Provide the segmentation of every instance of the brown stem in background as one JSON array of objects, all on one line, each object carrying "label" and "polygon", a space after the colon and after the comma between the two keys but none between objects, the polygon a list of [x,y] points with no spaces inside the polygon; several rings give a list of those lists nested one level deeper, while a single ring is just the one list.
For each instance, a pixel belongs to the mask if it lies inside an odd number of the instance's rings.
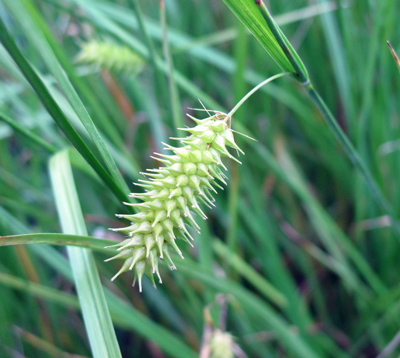
[{"label": "brown stem in background", "polygon": [[101,76],[109,91],[115,100],[125,117],[128,121],[132,121],[134,118],[135,111],[130,101],[127,97],[124,92],[115,80],[109,71],[105,69],[101,71]]},{"label": "brown stem in background", "polygon": [[391,44],[390,41],[387,41],[387,43],[389,47],[393,57],[400,72],[400,60],[394,49]]}]

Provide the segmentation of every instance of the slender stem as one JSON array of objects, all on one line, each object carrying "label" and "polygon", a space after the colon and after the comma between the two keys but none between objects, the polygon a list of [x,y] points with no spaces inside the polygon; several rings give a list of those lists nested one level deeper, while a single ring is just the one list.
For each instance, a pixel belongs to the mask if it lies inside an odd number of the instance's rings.
[{"label": "slender stem", "polygon": [[343,147],[347,155],[353,164],[358,170],[363,177],[372,194],[376,202],[383,212],[387,213],[390,218],[391,225],[399,238],[400,238],[400,230],[394,218],[393,211],[391,206],[384,197],[381,191],[372,176],[364,161],[362,159],[346,135],[342,130],[331,112],[321,97],[310,83],[307,87],[309,94],[321,112],[325,120],[337,139]]},{"label": "slender stem", "polygon": [[168,40],[168,33],[166,13],[165,5],[164,0],[159,0],[160,10],[160,15],[162,31],[163,35],[162,39],[164,56],[167,64],[167,74],[169,86],[170,94],[171,106],[174,124],[174,128],[176,128],[176,131],[180,128],[184,127],[184,122],[181,114],[179,93],[177,87],[175,83],[173,74],[174,70],[173,61],[170,51]]},{"label": "slender stem", "polygon": [[226,117],[231,118],[233,115],[248,98],[259,89],[268,83],[271,82],[276,79],[290,74],[291,73],[283,72],[285,73],[280,73],[269,78],[259,84],[247,93],[235,106],[228,114]]}]

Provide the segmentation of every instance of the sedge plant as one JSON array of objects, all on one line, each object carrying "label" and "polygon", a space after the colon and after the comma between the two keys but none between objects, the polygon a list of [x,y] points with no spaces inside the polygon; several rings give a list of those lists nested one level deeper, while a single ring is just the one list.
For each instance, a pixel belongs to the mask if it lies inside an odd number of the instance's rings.
[{"label": "sedge plant", "polygon": [[[0,334],[0,356],[42,356],[117,357],[118,345],[124,358],[164,354],[176,358],[195,358],[204,347],[215,356],[233,356],[238,344],[248,357],[277,356],[311,358],[390,356],[398,351],[398,264],[399,246],[391,232],[389,216],[381,216],[371,198],[372,188],[363,186],[358,174],[343,155],[312,102],[306,99],[317,87],[353,141],[358,128],[357,104],[361,100],[369,105],[362,111],[368,114],[367,152],[358,151],[399,215],[398,69],[384,43],[389,37],[398,54],[397,1],[362,2],[344,7],[344,2],[320,1],[316,4],[270,1],[278,25],[293,23],[281,33],[273,26],[261,3],[253,0],[224,0],[263,45],[263,49],[247,36],[246,29],[236,30],[222,1],[193,3],[183,0],[160,3],[160,18],[154,15],[158,7],[146,1],[79,0],[1,0],[0,63],[0,236],[1,250],[0,292],[2,299]],[[247,154],[241,159],[227,143],[228,153],[244,163],[240,166],[220,151],[221,163],[202,163],[216,148],[206,140],[205,128],[222,125]],[[219,292],[230,296],[223,315],[225,323],[204,343],[202,310]],[[226,110],[250,89],[274,73],[264,48],[293,80],[266,86],[239,113]],[[125,66],[119,67],[113,51],[101,52],[84,62],[76,61],[82,42],[93,35],[125,49]],[[183,128],[181,110],[198,97],[212,112],[190,128]],[[154,169],[145,171],[153,176],[128,199],[129,188],[124,181],[137,182],[141,169],[154,167],[148,156],[150,150],[169,155]],[[347,66],[345,92],[335,90],[336,66],[332,72],[330,66],[339,55]],[[325,14],[333,18],[344,52],[328,52],[333,38],[326,35]],[[152,291],[150,280],[139,275],[153,276],[152,256],[165,284]],[[147,227],[146,232],[129,235],[134,229],[115,233],[103,229],[136,225]],[[165,139],[180,128],[190,131],[173,146]],[[134,54],[147,63],[136,77],[131,75]],[[233,129],[258,139],[244,148]],[[225,186],[211,170],[230,176],[228,194],[217,188]],[[292,48],[301,48],[302,65],[284,35],[295,29]],[[212,204],[206,199],[206,181],[219,193]],[[150,194],[161,195],[160,180],[171,198],[151,199]],[[165,248],[177,269],[172,274],[161,268],[169,263]],[[141,295],[129,285],[134,276],[145,292]],[[114,219],[114,213],[135,217],[125,224]],[[110,279],[129,260],[127,271],[111,283]],[[105,265],[102,260],[125,252],[126,256]],[[186,205],[190,214],[178,207],[167,212],[178,200]],[[336,121],[326,107],[320,107],[328,121]],[[108,85],[106,74],[110,73],[118,88]],[[133,110],[124,113],[122,95]],[[349,93],[350,112],[341,106]],[[139,244],[120,248],[137,236]],[[223,134],[211,127],[209,139]],[[116,247],[104,248],[120,241],[123,233],[128,237]],[[65,246],[78,246],[83,252],[66,250]],[[157,147],[168,142],[166,153]],[[179,179],[183,182],[177,188],[170,185]],[[153,236],[159,228],[163,241]],[[146,258],[146,239],[151,244]],[[174,154],[189,150],[189,156]],[[210,313],[217,318],[218,306]],[[205,205],[218,206],[209,212]],[[196,246],[193,251],[183,239]],[[147,208],[148,203],[164,207]],[[54,190],[50,191],[49,172]],[[187,175],[182,168],[196,173]],[[323,104],[321,96],[314,101]],[[89,249],[95,254],[82,254]]]}]

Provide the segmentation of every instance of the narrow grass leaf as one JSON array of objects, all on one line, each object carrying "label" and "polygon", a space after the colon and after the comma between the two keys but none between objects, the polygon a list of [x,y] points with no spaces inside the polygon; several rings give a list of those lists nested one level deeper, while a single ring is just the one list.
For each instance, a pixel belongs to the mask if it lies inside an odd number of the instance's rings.
[{"label": "narrow grass leaf", "polygon": [[268,326],[274,330],[275,334],[279,337],[279,341],[283,344],[299,358],[321,358],[304,340],[302,337],[294,333],[286,322],[266,303],[236,283],[232,282],[216,277],[214,273],[205,271],[188,259],[178,263],[178,272],[184,275],[202,282],[208,286],[212,287],[219,292],[227,292],[235,297],[241,304],[243,308],[247,311],[249,315],[257,315]]},{"label": "narrow grass leaf", "polygon": [[38,75],[19,50],[14,41],[8,32],[3,22],[0,19],[0,40],[9,53],[41,100],[43,104],[56,122],[71,142],[98,174],[106,184],[121,201],[127,201],[127,196],[120,186],[107,172],[80,136],[72,126],[51,95],[43,82]]},{"label": "narrow grass leaf", "polygon": [[6,0],[7,5],[19,19],[20,23],[23,27],[27,35],[40,53],[48,67],[55,77],[62,90],[65,94],[76,113],[88,132],[101,155],[107,167],[113,178],[125,192],[128,192],[128,188],[119,171],[98,130],[94,124],[92,119],[87,111],[65,72],[42,32],[40,26],[34,16],[30,16],[30,12],[35,15],[34,9],[30,3],[25,0],[14,0],[10,1]]},{"label": "narrow grass leaf", "polygon": [[[237,255],[233,253],[219,240],[214,240],[213,247],[219,257],[226,259],[231,266],[242,276],[250,282],[268,299],[275,304],[280,307],[286,307],[288,303],[286,297],[261,275],[257,272],[247,263]],[[0,246],[2,241],[0,236]]]},{"label": "narrow grass leaf", "polygon": [[23,126],[5,114],[4,112],[0,111],[0,121],[4,121],[6,123],[16,131],[37,145],[44,148],[45,149],[51,153],[55,153],[58,149],[51,144],[45,141],[39,136],[28,130]]},{"label": "narrow grass leaf", "polygon": [[115,241],[105,240],[83,235],[76,235],[53,233],[36,233],[34,234],[27,234],[3,236],[0,236],[0,246],[31,244],[46,244],[50,245],[73,246],[84,248],[90,248],[90,249],[109,254],[111,250],[104,247],[115,244]]},{"label": "narrow grass leaf", "polygon": [[286,72],[292,73],[296,72],[294,68],[288,59],[260,12],[254,0],[223,0],[224,2],[245,26],[251,31],[254,36],[280,67]]},{"label": "narrow grass leaf", "polygon": [[[179,338],[172,333],[167,329],[154,322],[143,314],[135,309],[132,305],[109,290],[105,288],[105,294],[113,320],[117,324],[121,327],[134,331],[148,340],[153,342],[158,345],[161,349],[172,357],[181,358],[196,358],[197,356],[195,352]],[[53,245],[70,245],[78,247],[87,248],[96,251],[103,252],[107,250],[111,253],[116,251],[111,249],[104,249],[104,247],[115,243],[114,241],[104,240],[86,236],[62,234],[33,234],[23,235],[24,234],[4,237],[5,243],[10,239],[9,244],[13,245],[17,242],[20,244],[29,244],[33,240],[37,240],[42,245],[31,245],[32,249],[37,254],[54,269],[70,281],[73,282],[73,276],[70,268],[64,256],[51,247],[44,245],[46,243]],[[29,229],[0,206],[0,232],[3,232],[2,228],[8,232],[29,232]],[[40,295],[38,291],[33,290],[32,293]],[[13,285],[17,288],[18,284]]]},{"label": "narrow grass leaf", "polygon": [[[92,252],[88,249],[68,247],[68,253],[80,302],[85,325],[94,358],[122,358],[103,291]],[[51,158],[49,166],[54,195],[61,226],[64,233],[75,235],[87,235],[87,230],[84,221],[74,181],[67,151],[63,151],[56,154]]]},{"label": "narrow grass leaf", "polygon": [[18,277],[1,272],[0,275],[0,284],[11,288],[26,292],[30,294],[67,307],[79,308],[79,302],[76,297],[68,293],[64,292],[32,282],[27,281]]}]

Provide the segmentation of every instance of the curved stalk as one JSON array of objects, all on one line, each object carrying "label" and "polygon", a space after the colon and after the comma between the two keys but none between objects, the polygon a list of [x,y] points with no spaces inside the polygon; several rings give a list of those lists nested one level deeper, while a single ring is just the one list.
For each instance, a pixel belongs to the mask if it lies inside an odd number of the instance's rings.
[{"label": "curved stalk", "polygon": [[247,93],[234,107],[228,114],[229,119],[230,117],[231,119],[233,115],[248,98],[258,90],[265,85],[270,82],[271,82],[276,79],[291,74],[287,72],[283,72],[268,78],[264,81],[259,84]]}]

